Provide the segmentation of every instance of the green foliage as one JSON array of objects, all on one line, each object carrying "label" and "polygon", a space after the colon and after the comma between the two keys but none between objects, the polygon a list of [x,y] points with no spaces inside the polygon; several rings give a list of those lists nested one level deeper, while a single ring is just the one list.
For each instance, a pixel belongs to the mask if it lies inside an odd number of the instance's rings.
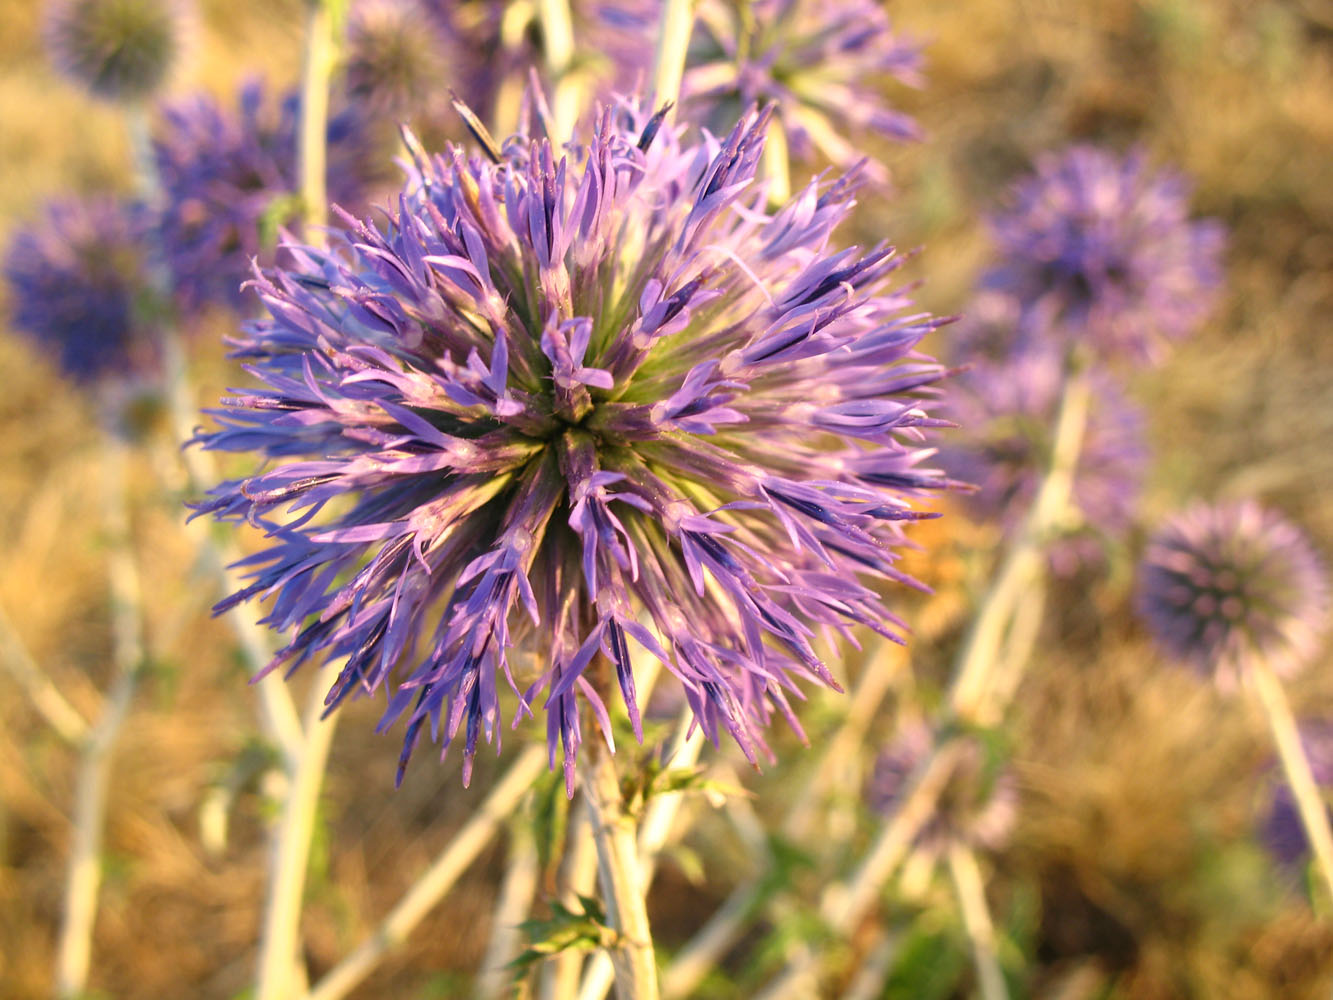
[{"label": "green foliage", "polygon": [[609,947],[614,943],[616,932],[610,926],[600,902],[596,898],[580,895],[578,908],[572,909],[557,901],[550,901],[551,917],[535,918],[524,922],[519,926],[527,940],[527,947],[508,965],[520,977],[537,963],[555,954],[569,950],[586,951]]}]

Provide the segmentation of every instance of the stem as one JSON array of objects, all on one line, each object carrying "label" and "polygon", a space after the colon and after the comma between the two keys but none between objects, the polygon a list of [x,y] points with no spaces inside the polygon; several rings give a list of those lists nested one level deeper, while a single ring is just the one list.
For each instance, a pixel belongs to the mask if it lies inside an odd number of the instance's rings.
[{"label": "stem", "polygon": [[791,194],[789,152],[786,131],[780,118],[775,115],[771,120],[767,132],[763,154],[763,176],[769,183],[767,198],[770,206],[781,206],[789,200]]},{"label": "stem", "polygon": [[1008,1000],[1008,992],[995,949],[995,934],[985,899],[984,883],[974,852],[963,842],[955,840],[949,845],[947,856],[948,866],[958,898],[964,925],[971,946],[981,997],[985,1000]]},{"label": "stem", "polygon": [[530,911],[541,873],[535,837],[525,817],[520,816],[510,824],[509,861],[492,917],[490,937],[477,979],[474,995],[478,1000],[500,1000],[513,992],[509,988],[513,973],[506,967],[519,952],[523,936],[519,926]]},{"label": "stem", "polygon": [[883,995],[885,982],[899,954],[901,942],[897,936],[881,929],[876,937],[863,964],[842,996],[840,1000],[876,1000]]},{"label": "stem", "polygon": [[275,833],[268,897],[265,908],[255,995],[255,1000],[288,1000],[295,993],[293,977],[297,967],[301,910],[320,790],[338,717],[338,713],[322,719],[325,699],[324,690],[317,676],[312,682],[303,728],[306,735],[302,752],[284,806],[281,822]]},{"label": "stem", "polygon": [[145,655],[142,627],[142,596],[137,566],[132,553],[126,491],[127,450],[123,441],[107,434],[105,509],[109,551],[109,581],[113,635],[112,657],[117,676],[99,718],[86,743],[77,778],[73,822],[74,828],[56,966],[57,995],[62,998],[74,998],[85,991],[91,956],[92,940],[102,873],[101,858],[112,750],[127,716]]},{"label": "stem", "polygon": [[599,878],[610,924],[617,934],[610,948],[618,1000],[657,1000],[658,990],[653,947],[640,871],[634,819],[626,813],[613,758],[600,740],[593,740],[580,757],[579,765],[598,856]]},{"label": "stem", "polygon": [[1090,402],[1090,384],[1083,372],[1068,373],[1057,419],[1049,468],[1021,530],[984,599],[956,665],[949,701],[956,716],[974,719],[986,700],[989,676],[1015,608],[1042,573],[1045,542],[1068,510]]},{"label": "stem", "polygon": [[[810,836],[819,819],[818,802],[834,786],[836,774],[862,744],[865,732],[892,684],[895,674],[885,656],[893,647],[882,641],[872,653],[842,725],[826,744],[824,752],[802,791],[787,813],[782,832],[788,840],[802,841]],[[759,875],[739,883],[719,908],[676,955],[663,974],[662,993],[665,1000],[679,1000],[691,994],[702,979],[717,963],[744,929],[746,921],[761,900],[765,880]]]},{"label": "stem", "polygon": [[[644,895],[648,892],[654,879],[657,859],[668,838],[684,797],[681,792],[654,796],[647,807],[637,840],[638,860]],[[690,768],[697,762],[704,740],[702,729],[692,725],[692,711],[687,707],[682,713],[668,757],[669,766],[676,768]],[[615,979],[613,963],[605,952],[599,952],[591,957],[577,1000],[603,1000]]]},{"label": "stem", "polygon": [[693,0],[664,0],[659,25],[658,42],[654,55],[652,74],[652,91],[656,105],[660,107],[664,103],[678,100],[694,21]]},{"label": "stem", "polygon": [[[596,847],[592,839],[589,812],[580,800],[576,809],[571,804],[564,852],[558,874],[558,900],[571,910],[579,903],[579,896],[589,896],[595,889],[597,866]],[[541,966],[539,992],[540,1000],[565,1000],[576,995],[584,959],[583,952],[567,949],[559,952]]]},{"label": "stem", "polygon": [[580,88],[576,79],[570,72],[575,51],[572,15],[568,0],[537,0],[538,14],[542,29],[546,66],[553,90],[552,111],[556,143],[565,141],[571,137],[581,101]]},{"label": "stem", "polygon": [[1298,726],[1281,683],[1268,664],[1261,659],[1251,665],[1248,676],[1252,681],[1268,720],[1285,774],[1320,872],[1329,890],[1333,895],[1333,832],[1330,828],[1327,806],[1315,781],[1301,742]]},{"label": "stem", "polygon": [[307,18],[300,95],[300,123],[298,157],[299,188],[306,231],[303,237],[312,244],[321,245],[324,240],[319,228],[325,224],[327,216],[326,172],[329,87],[335,56],[332,14],[328,0],[307,0]]},{"label": "stem", "polygon": [[402,942],[439,901],[480,853],[545,767],[545,746],[531,745],[522,752],[469,820],[438,857],[413,883],[412,887],[395,906],[369,938],[321,979],[307,995],[307,1000],[341,1000],[363,981],[383,956]]},{"label": "stem", "polygon": [[63,695],[42,670],[13,627],[2,607],[0,607],[0,659],[26,693],[38,711],[61,739],[73,747],[83,746],[90,736],[90,726],[86,719]]}]

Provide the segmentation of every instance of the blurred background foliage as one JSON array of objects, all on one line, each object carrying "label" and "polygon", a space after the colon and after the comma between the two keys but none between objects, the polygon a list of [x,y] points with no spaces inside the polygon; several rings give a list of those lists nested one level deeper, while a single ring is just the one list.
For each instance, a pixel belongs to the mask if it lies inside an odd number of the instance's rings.
[{"label": "blurred background foliage", "polygon": [[[853,235],[924,249],[908,267],[922,305],[942,315],[965,310],[974,278],[993,252],[982,219],[1039,152],[1089,140],[1121,151],[1137,146],[1194,178],[1196,213],[1221,218],[1230,231],[1225,299],[1203,331],[1130,387],[1149,412],[1155,458],[1138,533],[1101,568],[1053,589],[1039,655],[1015,705],[1012,746],[1022,797],[1018,832],[994,862],[990,895],[1017,995],[1062,998],[1324,998],[1333,975],[1333,914],[1313,914],[1301,884],[1274,868],[1253,837],[1266,800],[1270,751],[1257,711],[1162,661],[1128,611],[1135,557],[1154,521],[1190,497],[1258,496],[1305,527],[1325,554],[1333,553],[1333,182],[1333,4],[1325,0],[1130,0],[939,0],[893,4],[894,25],[927,41],[926,88],[893,95],[927,130],[924,143],[875,149],[892,170],[893,193],[865,195]],[[253,969],[270,809],[244,670],[229,653],[230,634],[206,613],[215,598],[180,529],[183,495],[162,495],[161,476],[183,488],[167,441],[135,453],[134,538],[143,563],[152,667],[117,751],[92,983],[100,995],[125,998],[242,997]],[[110,636],[95,454],[101,440],[89,403],[37,351],[0,328],[0,607],[18,636],[75,705],[92,714],[107,680]],[[364,936],[485,794],[495,761],[481,759],[471,792],[460,789],[457,760],[413,768],[395,793],[396,736],[374,736],[375,705],[352,704],[333,751],[304,926],[307,963],[317,976]],[[0,994],[17,999],[48,996],[75,759],[6,679],[0,693]],[[120,115],[54,78],[40,45],[38,0],[0,0],[0,245],[49,196],[130,188],[128,145]],[[899,701],[932,703],[996,545],[995,531],[952,512],[920,527],[911,569],[937,591],[907,609],[915,634],[907,655],[895,652]],[[462,996],[482,956],[505,851],[493,845],[438,909],[355,996]],[[191,64],[174,87],[226,94],[256,70],[286,84],[297,74],[302,9],[298,0],[207,0]],[[660,952],[679,946],[747,870],[747,853],[719,811],[701,797],[688,808],[704,814],[683,846],[667,857],[651,900]],[[947,892],[909,887],[883,911],[916,916],[884,997],[962,997],[971,991],[966,944]],[[760,921],[736,961],[714,972],[700,997],[747,996],[790,938],[818,933],[799,909]],[[814,757],[779,735],[780,765],[744,779],[760,817],[779,817]],[[1302,717],[1333,717],[1333,677],[1320,660],[1291,691]],[[218,337],[197,343],[200,399],[210,400],[235,379]],[[781,879],[815,900],[821,863],[800,843],[782,850]],[[207,850],[201,807],[220,788],[234,793],[226,845]],[[820,695],[802,718],[815,746],[837,716],[833,696]],[[821,850],[850,854],[865,822],[823,832]],[[877,722],[855,769],[865,770],[894,725],[892,711]],[[869,926],[846,944],[848,965],[875,935]],[[716,773],[735,767],[729,748],[706,758]]]}]

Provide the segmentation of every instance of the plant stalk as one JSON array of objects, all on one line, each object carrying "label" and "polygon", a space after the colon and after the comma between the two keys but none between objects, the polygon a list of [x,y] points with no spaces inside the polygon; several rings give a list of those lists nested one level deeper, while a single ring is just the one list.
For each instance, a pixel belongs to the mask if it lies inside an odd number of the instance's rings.
[{"label": "plant stalk", "polygon": [[659,107],[669,101],[676,102],[679,98],[689,44],[694,22],[693,0],[663,0],[659,25],[658,40],[654,55],[651,90],[655,103]]},{"label": "plant stalk", "polygon": [[947,853],[948,866],[958,899],[965,929],[970,943],[978,979],[979,991],[983,1000],[1008,1000],[1008,992],[995,949],[995,933],[986,903],[984,881],[974,853],[970,847],[955,839],[949,846]]}]

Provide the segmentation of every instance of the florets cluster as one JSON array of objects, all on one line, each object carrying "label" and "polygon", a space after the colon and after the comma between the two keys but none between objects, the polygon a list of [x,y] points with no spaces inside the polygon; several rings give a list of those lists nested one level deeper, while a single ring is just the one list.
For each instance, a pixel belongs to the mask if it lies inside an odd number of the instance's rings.
[{"label": "florets cluster", "polygon": [[858,141],[868,132],[894,139],[915,139],[920,133],[912,118],[886,106],[883,83],[888,77],[912,86],[920,86],[921,47],[894,34],[882,4],[874,0],[763,0],[743,5],[705,0],[700,7],[682,92],[684,102],[711,123],[730,122],[750,104],[773,105],[786,131],[793,156],[809,160],[817,152],[845,169],[863,157]]},{"label": "florets cluster", "polygon": [[449,42],[449,36],[418,0],[357,0],[350,12],[344,58],[345,88],[350,99],[364,104],[374,115],[396,117],[421,111],[426,112],[447,106],[446,95],[439,82],[452,76],[450,67],[457,62]]},{"label": "florets cluster", "polygon": [[158,91],[177,62],[192,30],[192,8],[182,0],[59,0],[48,7],[44,36],[53,64],[66,77],[98,97],[118,101],[142,100]]},{"label": "florets cluster", "polygon": [[1212,221],[1190,221],[1187,183],[1182,176],[1169,172],[1152,173],[1139,153],[1120,158],[1094,147],[1081,146],[1039,158],[1036,175],[1015,186],[1012,206],[991,220],[1003,263],[982,278],[985,286],[1014,296],[1024,306],[1023,324],[1037,328],[1059,327],[1062,336],[1085,342],[1103,356],[1155,361],[1166,343],[1190,335],[1211,309],[1221,282],[1222,226]]},{"label": "florets cluster", "polygon": [[517,698],[514,720],[544,709],[553,765],[561,746],[568,778],[582,737],[581,701],[610,738],[607,698],[617,689],[637,731],[639,712],[631,645],[667,665],[708,737],[728,732],[752,760],[766,750],[761,731],[775,712],[797,726],[790,702],[804,681],[837,686],[816,645],[861,624],[894,638],[896,623],[869,582],[907,580],[894,564],[903,524],[921,516],[911,500],[941,487],[917,441],[934,421],[922,408],[942,370],[914,347],[937,323],[884,286],[898,262],[891,248],[830,250],[829,233],[851,207],[852,182],[810,186],[773,216],[755,179],[767,115],[748,114],[725,139],[683,143],[675,129],[627,107],[601,114],[591,142],[558,159],[546,141],[513,139],[489,161],[454,148],[418,169],[386,222],[354,225],[325,252],[296,247],[291,268],[268,272],[255,284],[269,314],[236,347],[262,384],[214,412],[222,428],[199,437],[207,448],[260,453],[267,465],[251,478],[221,484],[201,509],[266,527],[270,544],[246,561],[253,583],[221,606],[269,594],[267,623],[296,633],[273,666],[346,657],[327,698],[331,710],[350,695],[392,689],[382,726],[406,719],[403,763],[425,726],[445,744],[463,733],[466,781],[480,736],[498,742],[503,687]]},{"label": "florets cluster", "polygon": [[[942,853],[951,841],[991,850],[1001,849],[1013,831],[1018,812],[1018,786],[1013,772],[993,749],[973,738],[965,743],[949,780],[931,816],[914,839],[918,849],[934,854]],[[913,777],[935,749],[935,734],[925,722],[915,721],[903,725],[876,759],[868,790],[869,806],[878,813],[891,814],[898,809],[911,790]]]},{"label": "florets cluster", "polygon": [[1279,674],[1290,675],[1309,662],[1328,623],[1329,595],[1324,567],[1303,533],[1286,519],[1249,501],[1212,506],[1200,503],[1169,520],[1149,543],[1141,570],[1138,600],[1139,610],[1169,655],[1190,663],[1225,686],[1235,685],[1255,659],[1262,659]]},{"label": "florets cluster", "polygon": [[[238,308],[245,302],[241,289],[256,257],[270,263],[271,255],[262,253],[283,225],[293,224],[300,213],[295,184],[299,98],[293,90],[277,103],[267,99],[262,83],[253,80],[242,87],[235,112],[226,110],[210,97],[202,95],[166,107],[154,144],[155,165],[164,191],[160,235],[178,299],[186,309],[209,303]],[[366,159],[365,120],[350,110],[333,115],[328,125],[328,197],[335,203],[351,207],[360,204],[372,171]]]},{"label": "florets cluster", "polygon": [[41,220],[16,232],[5,259],[4,274],[12,290],[12,322],[14,329],[33,337],[41,350],[56,355],[64,372],[81,382],[129,378],[146,373],[156,354],[144,315],[149,286],[148,262],[143,248],[151,217],[141,206],[107,197],[60,200],[49,204]]}]

